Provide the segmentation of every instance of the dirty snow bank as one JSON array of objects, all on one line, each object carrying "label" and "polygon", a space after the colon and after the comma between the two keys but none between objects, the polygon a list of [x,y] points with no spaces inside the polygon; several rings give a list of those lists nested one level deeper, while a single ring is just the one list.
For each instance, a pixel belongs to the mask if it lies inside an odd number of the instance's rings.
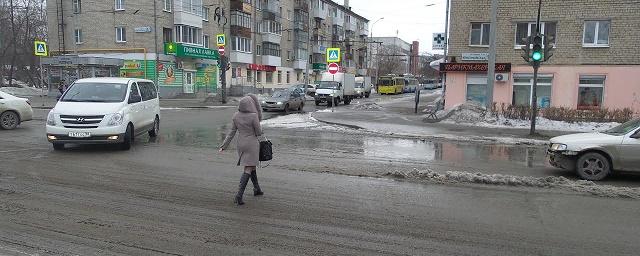
[{"label": "dirty snow bank", "polygon": [[381,110],[382,108],[381,106],[373,102],[365,102],[356,105],[352,107],[352,109],[357,110],[373,110],[373,111],[377,110]]},{"label": "dirty snow bank", "polygon": [[[437,113],[438,118],[443,118],[443,123],[460,124],[465,124],[475,126],[493,128],[530,128],[530,121],[524,120],[509,119],[501,116],[496,118],[483,107],[475,104],[466,103],[457,105],[449,110],[442,110]],[[561,121],[556,121],[541,117],[538,117],[536,127],[542,130],[549,130],[575,132],[590,132],[607,130],[620,124],[613,122],[609,123],[581,122],[572,123]]]},{"label": "dirty snow bank", "polygon": [[396,178],[433,182],[441,184],[475,184],[496,185],[520,187],[549,188],[561,189],[603,197],[640,199],[640,188],[619,187],[607,185],[599,185],[591,181],[581,180],[571,180],[564,177],[537,177],[518,176],[494,174],[472,173],[467,172],[451,171],[444,173],[440,173],[430,170],[420,171],[415,169],[411,171],[397,171],[389,172],[385,175]]},{"label": "dirty snow bank", "polygon": [[19,97],[26,97],[39,96],[47,93],[45,90],[44,92],[40,89],[39,89],[31,87],[0,87],[0,91]]},{"label": "dirty snow bank", "polygon": [[356,131],[350,128],[336,125],[328,124],[321,122],[311,116],[311,113],[304,113],[302,114],[292,114],[280,116],[262,121],[261,124],[263,127],[276,128],[281,128],[298,129],[300,128],[316,130],[333,131],[347,132],[352,131]]}]

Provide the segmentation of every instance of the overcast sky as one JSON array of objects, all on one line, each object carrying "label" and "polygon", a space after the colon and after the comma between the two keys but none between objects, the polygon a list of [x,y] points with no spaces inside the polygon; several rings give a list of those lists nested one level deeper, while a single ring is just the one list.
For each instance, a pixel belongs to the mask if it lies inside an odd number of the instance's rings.
[{"label": "overcast sky", "polygon": [[[350,0],[350,5],[356,13],[370,20],[370,30],[371,24],[383,16],[384,19],[376,23],[373,27],[373,37],[391,36],[395,36],[397,31],[400,38],[410,43],[415,40],[420,41],[420,52],[426,52],[434,53],[431,46],[433,33],[444,33],[445,27],[445,18],[446,0]],[[335,0],[338,4],[343,4],[344,0]],[[425,5],[436,4],[427,8]],[[442,51],[438,51],[435,53],[442,53]]]}]

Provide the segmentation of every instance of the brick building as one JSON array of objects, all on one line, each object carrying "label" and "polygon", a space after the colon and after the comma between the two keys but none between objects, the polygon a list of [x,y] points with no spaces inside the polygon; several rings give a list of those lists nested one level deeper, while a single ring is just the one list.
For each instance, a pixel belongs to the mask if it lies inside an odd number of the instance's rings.
[{"label": "brick building", "polygon": [[[541,32],[555,37],[555,51],[551,60],[542,65],[538,82],[538,105],[542,107],[555,106],[581,109],[618,108],[629,107],[640,113],[640,53],[635,46],[640,39],[640,6],[637,1],[625,0],[614,1],[610,0],[597,1],[583,0],[551,0],[543,2]],[[510,104],[527,105],[531,104],[532,70],[521,57],[522,38],[536,32],[537,1],[513,0],[509,1],[499,0],[497,34],[497,63],[510,64],[511,68],[502,72],[503,81],[495,82],[493,102]],[[450,60],[459,63],[486,64],[489,47],[490,12],[490,0],[451,0],[451,23],[449,45]],[[446,108],[468,101],[486,103],[486,72],[459,72],[447,72]]]}]

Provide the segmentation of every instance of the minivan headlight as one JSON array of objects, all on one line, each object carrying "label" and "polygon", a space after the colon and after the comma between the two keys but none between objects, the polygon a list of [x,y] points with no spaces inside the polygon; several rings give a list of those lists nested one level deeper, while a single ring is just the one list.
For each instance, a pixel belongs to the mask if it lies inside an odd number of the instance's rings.
[{"label": "minivan headlight", "polygon": [[122,124],[123,122],[124,117],[122,113],[116,113],[112,115],[108,123],[106,124],[109,126],[118,126]]},{"label": "minivan headlight", "polygon": [[47,117],[47,125],[52,126],[56,126],[55,113],[54,115],[53,111],[50,111]]},{"label": "minivan headlight", "polygon": [[562,151],[567,150],[567,145],[558,143],[555,143],[551,145],[551,149],[557,151]]}]

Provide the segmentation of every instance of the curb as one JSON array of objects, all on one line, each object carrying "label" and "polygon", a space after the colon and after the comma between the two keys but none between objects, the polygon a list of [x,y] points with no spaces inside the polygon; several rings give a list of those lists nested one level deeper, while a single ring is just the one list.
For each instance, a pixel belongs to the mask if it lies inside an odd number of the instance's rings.
[{"label": "curb", "polygon": [[366,130],[365,128],[360,126],[347,124],[334,122],[323,120],[322,120],[311,114],[311,118],[312,117],[318,121],[324,123],[328,124],[341,126],[358,130]]}]

